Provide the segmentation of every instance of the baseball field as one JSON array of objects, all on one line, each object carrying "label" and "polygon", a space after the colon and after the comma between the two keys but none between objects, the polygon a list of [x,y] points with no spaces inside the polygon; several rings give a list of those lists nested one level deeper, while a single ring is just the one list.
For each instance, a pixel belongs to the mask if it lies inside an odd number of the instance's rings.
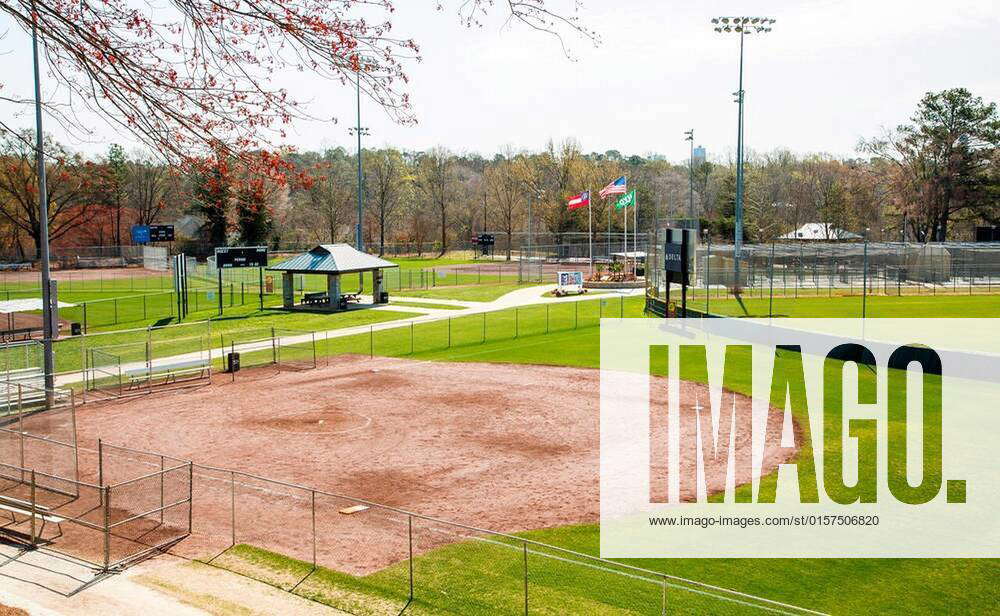
[{"label": "baseball field", "polygon": [[[91,473],[99,441],[192,462],[190,536],[169,548],[170,553],[240,575],[346,613],[484,614],[524,612],[536,613],[650,614],[667,613],[896,613],[970,612],[1000,599],[995,584],[1000,568],[995,560],[855,559],[680,559],[608,561],[598,559],[598,379],[600,318],[642,318],[643,298],[612,294],[561,302],[541,297],[549,288],[538,287],[535,302],[519,306],[456,304],[436,309],[430,299],[411,308],[323,315],[251,310],[212,322],[213,335],[238,337],[241,331],[289,322],[328,333],[323,342],[295,343],[296,349],[315,358],[308,370],[267,364],[268,350],[245,352],[248,368],[235,375],[216,374],[198,387],[157,390],[147,395],[93,402],[77,407],[81,473]],[[867,297],[868,316],[993,316],[1000,311],[1000,295],[950,295],[935,297]],[[712,312],[734,316],[856,316],[861,297],[711,299]],[[453,302],[510,291],[505,282],[454,286],[437,291]],[[206,598],[163,581],[150,583],[181,601],[197,605]],[[684,383],[682,410],[705,398],[704,379]],[[134,335],[124,330],[102,335],[115,342]],[[188,352],[188,342],[174,341],[171,352]],[[749,393],[749,382],[731,385],[737,394]],[[121,463],[143,464],[123,453]],[[783,459],[773,458],[766,467],[773,470]],[[64,368],[79,369],[69,358]]]}]

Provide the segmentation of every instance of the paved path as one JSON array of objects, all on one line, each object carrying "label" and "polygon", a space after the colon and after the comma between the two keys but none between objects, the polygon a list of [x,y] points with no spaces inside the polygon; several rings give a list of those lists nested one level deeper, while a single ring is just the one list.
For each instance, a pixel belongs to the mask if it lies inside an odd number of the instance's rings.
[{"label": "paved path", "polygon": [[[424,303],[439,303],[466,307],[461,310],[386,305],[367,309],[374,310],[403,310],[420,314],[418,316],[375,324],[349,327],[281,337],[279,343],[285,345],[305,343],[316,340],[344,337],[396,328],[409,327],[413,324],[445,320],[449,318],[538,304],[560,303],[602,299],[613,299],[643,295],[644,289],[611,290],[600,294],[585,294],[563,297],[541,297],[554,287],[550,284],[517,289],[490,302],[477,302],[435,299],[431,302],[424,298],[395,297],[399,301],[410,301]],[[269,339],[235,345],[231,347],[219,347],[204,351],[193,352],[152,360],[153,368],[183,362],[224,357],[225,353],[234,350],[241,353],[271,350],[273,342]],[[79,371],[57,375],[55,385],[62,386],[81,382],[84,378],[83,373]],[[120,366],[123,375],[128,370],[141,370],[146,366],[145,362],[131,362]],[[362,301],[371,302],[371,296],[362,296]]]}]

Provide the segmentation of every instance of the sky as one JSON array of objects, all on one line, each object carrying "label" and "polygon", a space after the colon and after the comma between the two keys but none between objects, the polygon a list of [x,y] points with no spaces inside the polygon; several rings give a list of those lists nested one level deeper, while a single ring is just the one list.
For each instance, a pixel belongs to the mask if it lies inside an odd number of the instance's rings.
[{"label": "sky", "polygon": [[[755,152],[785,147],[795,152],[853,156],[860,138],[872,137],[908,119],[925,92],[962,86],[989,101],[1000,101],[1000,56],[995,43],[1000,25],[1000,5],[994,0],[939,2],[883,0],[743,1],[585,0],[577,14],[602,37],[599,47],[582,38],[567,38],[573,58],[568,58],[555,38],[502,19],[505,2],[496,2],[493,17],[481,28],[466,29],[455,16],[459,0],[442,0],[444,10],[436,11],[434,0],[397,0],[393,34],[415,38],[421,47],[422,62],[408,65],[409,91],[418,121],[415,126],[397,125],[371,102],[362,101],[362,125],[371,128],[365,147],[389,145],[417,151],[440,145],[455,151],[489,154],[508,146],[516,150],[539,150],[550,140],[576,139],[585,152],[615,149],[625,154],[659,154],[674,162],[687,159],[689,145],[682,134],[691,128],[711,159],[727,159],[735,149],[737,110],[732,94],[738,87],[739,36],[713,32],[710,18],[723,15],[759,15],[776,18],[772,33],[749,36],[745,42],[746,144]],[[285,142],[303,150],[353,145],[346,128],[354,123],[355,89],[296,73],[277,78],[316,115],[339,117],[340,123],[301,121],[294,124]],[[3,91],[31,96],[30,40],[0,17]],[[89,139],[72,138],[50,120],[49,131],[75,149],[92,154],[103,152],[110,141],[133,147],[133,142],[90,115],[81,115],[94,131]],[[574,0],[546,0],[546,7],[574,12]],[[29,127],[32,117],[24,114],[12,122]],[[14,110],[0,105],[0,113],[9,116]]]}]

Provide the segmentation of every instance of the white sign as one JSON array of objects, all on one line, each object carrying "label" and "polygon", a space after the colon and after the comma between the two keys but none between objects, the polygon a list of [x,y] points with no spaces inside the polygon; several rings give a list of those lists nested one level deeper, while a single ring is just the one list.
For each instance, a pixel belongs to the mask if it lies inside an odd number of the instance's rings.
[{"label": "white sign", "polygon": [[576,293],[581,293],[584,291],[583,286],[583,273],[579,271],[561,271],[557,273],[557,293],[561,294]]}]

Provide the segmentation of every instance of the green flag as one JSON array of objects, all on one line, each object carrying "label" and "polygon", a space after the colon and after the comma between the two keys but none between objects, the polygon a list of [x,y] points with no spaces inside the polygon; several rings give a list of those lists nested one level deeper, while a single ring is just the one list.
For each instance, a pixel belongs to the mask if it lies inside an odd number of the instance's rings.
[{"label": "green flag", "polygon": [[636,199],[635,188],[627,193],[623,194],[616,202],[616,210],[636,205]]}]

